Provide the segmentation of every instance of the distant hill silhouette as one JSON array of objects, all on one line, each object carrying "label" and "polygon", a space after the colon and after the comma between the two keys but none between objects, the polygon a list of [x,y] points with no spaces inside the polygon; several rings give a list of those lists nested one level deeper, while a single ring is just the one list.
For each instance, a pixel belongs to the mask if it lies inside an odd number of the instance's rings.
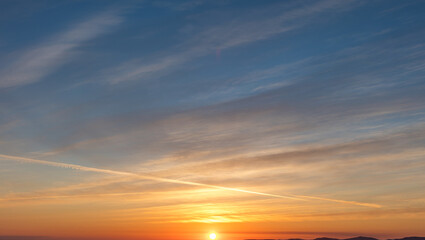
[{"label": "distant hill silhouette", "polygon": [[336,238],[321,237],[319,238],[313,239],[316,240],[340,240]]},{"label": "distant hill silhouette", "polygon": [[408,237],[397,239],[387,239],[390,240],[425,240],[425,237],[419,237],[411,236],[413,237]]},{"label": "distant hill silhouette", "polygon": [[[379,240],[379,239],[371,237],[357,236],[359,237],[348,238],[342,239],[336,238],[332,238],[324,237],[316,238],[313,240]],[[386,239],[389,240],[425,240],[425,237],[417,237],[414,236],[410,237],[406,237],[398,239]],[[247,240],[284,240],[282,239],[244,239]],[[296,238],[293,238],[289,239],[285,239],[288,240],[305,240],[303,239]]]},{"label": "distant hill silhouette", "polygon": [[356,237],[345,239],[346,240],[378,240],[378,239],[370,237],[359,236],[357,237]]}]

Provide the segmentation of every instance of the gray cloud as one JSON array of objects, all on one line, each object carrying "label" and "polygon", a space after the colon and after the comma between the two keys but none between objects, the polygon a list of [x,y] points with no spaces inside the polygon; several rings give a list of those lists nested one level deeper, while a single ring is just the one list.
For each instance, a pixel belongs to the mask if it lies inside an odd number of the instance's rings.
[{"label": "gray cloud", "polygon": [[64,63],[70,60],[71,52],[83,43],[109,31],[113,27],[122,22],[122,19],[116,11],[106,11],[78,24],[63,32],[27,50],[20,54],[8,64],[0,70],[1,81],[0,82],[0,88],[4,88],[24,85],[36,82],[41,80]]},{"label": "gray cloud", "polygon": [[319,15],[331,10],[344,10],[351,4],[348,1],[342,2],[330,0],[315,2],[307,6],[295,8],[286,9],[277,16],[264,18],[252,21],[252,14],[259,14],[257,13],[251,13],[247,14],[246,18],[233,20],[214,27],[210,27],[206,30],[202,30],[189,40],[177,46],[183,51],[177,51],[173,54],[168,54],[149,61],[146,63],[137,63],[141,61],[134,60],[124,63],[112,70],[108,70],[102,78],[108,82],[114,84],[125,81],[136,80],[144,80],[148,78],[161,76],[170,71],[183,64],[205,55],[209,54],[217,49],[226,49],[266,39],[278,34],[286,32],[304,25]]}]

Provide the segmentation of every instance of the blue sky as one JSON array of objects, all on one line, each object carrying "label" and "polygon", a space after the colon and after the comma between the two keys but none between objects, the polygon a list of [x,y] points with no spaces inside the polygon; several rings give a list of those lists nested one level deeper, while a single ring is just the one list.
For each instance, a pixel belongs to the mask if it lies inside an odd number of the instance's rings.
[{"label": "blue sky", "polygon": [[[193,1],[0,1],[0,154],[0,180],[7,183],[0,188],[0,197],[6,202],[18,198],[37,199],[61,187],[60,194],[72,197],[76,192],[125,193],[140,188],[140,180],[110,179],[102,175],[20,162],[19,158],[74,164],[89,167],[150,174],[155,176],[277,194],[288,193],[374,203],[387,206],[386,212],[409,213],[413,208],[420,212],[411,219],[424,219],[424,189],[425,94],[425,2],[421,1]],[[169,186],[159,182],[145,181],[146,192],[156,188],[177,191],[181,186]],[[90,184],[90,189],[75,190],[79,185]],[[106,181],[104,185],[92,186],[92,181]],[[216,216],[206,216],[200,220],[223,219]],[[337,214],[331,208],[319,214]],[[314,218],[314,214],[308,208],[306,214]],[[174,206],[170,201],[160,206]]]}]

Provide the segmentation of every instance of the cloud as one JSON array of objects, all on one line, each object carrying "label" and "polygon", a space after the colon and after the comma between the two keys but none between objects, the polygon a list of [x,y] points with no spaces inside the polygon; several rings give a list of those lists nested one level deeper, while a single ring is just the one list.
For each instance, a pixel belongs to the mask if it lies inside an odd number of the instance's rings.
[{"label": "cloud", "polygon": [[[354,126],[361,128],[373,122],[381,125],[383,121],[413,114],[423,111],[424,87],[419,78],[425,69],[421,67],[425,59],[425,46],[417,43],[421,33],[414,33],[405,36],[383,41],[381,40],[339,51],[335,53],[300,61],[291,65],[283,64],[232,79],[223,85],[223,89],[237,89],[230,92],[230,99],[226,99],[211,86],[206,92],[192,93],[187,97],[192,100],[199,96],[209,94],[221,100],[185,110],[175,110],[161,113],[140,111],[96,119],[66,127],[74,130],[73,134],[51,144],[55,148],[45,155],[56,155],[64,152],[79,150],[84,151],[91,148],[110,146],[117,148],[124,145],[126,152],[141,150],[150,151],[167,149],[176,155],[195,152],[224,152],[236,147],[246,150],[261,145],[274,145],[277,141],[285,143],[309,137],[317,138],[321,134],[346,130],[344,124],[352,124],[351,137],[359,133],[354,130]],[[288,84],[276,85],[261,89],[255,87],[250,89],[242,96],[233,93],[239,88],[243,81],[249,82],[258,81],[257,86],[261,86],[265,78],[276,78],[289,70],[295,76],[276,81]],[[44,122],[52,120],[53,124],[62,121],[55,116],[67,119],[77,115],[83,115],[99,108],[99,98],[94,102],[85,103],[85,112],[79,112],[72,109],[62,114],[50,115],[51,119],[43,119]],[[103,98],[104,102],[110,103],[108,98]],[[397,64],[400,59],[403,63]]]},{"label": "cloud", "polygon": [[199,163],[187,167],[194,171],[198,171],[202,172],[203,170],[212,169],[216,171],[229,170],[227,171],[246,169],[256,169],[264,167],[283,166],[283,164],[294,164],[298,165],[305,164],[312,164],[324,161],[342,161],[347,162],[350,158],[357,159],[363,156],[368,156],[386,154],[396,154],[402,149],[404,151],[408,149],[416,149],[420,148],[422,143],[425,139],[425,133],[423,124],[411,129],[385,135],[378,136],[368,139],[361,139],[346,143],[338,143],[329,145],[308,147],[294,151],[287,151],[265,155],[261,155],[254,157],[239,157],[232,159],[217,160],[206,163]]},{"label": "cloud", "polygon": [[50,166],[63,168],[67,168],[84,171],[102,173],[121,176],[138,178],[139,179],[150,180],[162,182],[181,184],[202,187],[211,188],[229,191],[258,195],[271,197],[278,198],[282,198],[295,200],[302,201],[306,201],[306,199],[313,199],[346,204],[353,205],[375,208],[380,208],[381,206],[377,204],[359,202],[317,197],[313,196],[304,196],[292,194],[282,195],[273,194],[260,192],[241,189],[237,188],[214,185],[194,182],[160,177],[156,177],[151,175],[134,173],[130,172],[111,170],[99,168],[90,167],[86,167],[81,165],[64,163],[54,162],[29,158],[23,157],[0,154],[0,158],[17,161],[24,162],[33,163]]},{"label": "cloud", "polygon": [[315,2],[309,5],[288,10],[281,12],[278,16],[257,18],[253,21],[252,13],[246,18],[238,19],[205,29],[196,34],[177,47],[183,50],[147,61],[149,63],[137,63],[141,62],[135,59],[122,64],[114,69],[108,70],[102,78],[109,83],[114,84],[126,81],[140,80],[153,77],[158,77],[183,64],[211,53],[218,49],[222,50],[240,46],[269,38],[281,33],[287,32],[300,27],[306,24],[320,14],[330,10],[341,10],[350,5],[349,1],[342,2],[331,0],[324,0],[326,1]]},{"label": "cloud", "polygon": [[71,51],[79,47],[81,44],[109,31],[114,27],[121,23],[122,19],[117,11],[106,11],[91,18],[75,25],[69,29],[27,50],[19,55],[15,59],[11,59],[10,63],[3,67],[0,71],[1,80],[0,81],[0,88],[5,88],[25,85],[40,81],[66,62],[70,60]]}]

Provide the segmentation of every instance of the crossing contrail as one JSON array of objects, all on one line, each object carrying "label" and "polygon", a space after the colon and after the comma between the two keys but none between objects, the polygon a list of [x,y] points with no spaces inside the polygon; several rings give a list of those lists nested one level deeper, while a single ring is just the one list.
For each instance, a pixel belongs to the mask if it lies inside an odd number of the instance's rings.
[{"label": "crossing contrail", "polygon": [[32,163],[56,167],[73,169],[82,171],[102,173],[114,175],[119,175],[131,177],[141,179],[172,183],[196,186],[218,189],[237,192],[259,195],[278,198],[282,198],[295,200],[300,201],[317,200],[347,204],[368,207],[375,208],[379,208],[383,206],[377,204],[360,202],[354,201],[350,201],[335,199],[325,198],[313,196],[299,195],[291,194],[281,195],[259,192],[246,190],[238,188],[234,188],[221,186],[188,181],[165,178],[161,177],[157,177],[146,174],[132,173],[134,172],[119,171],[106,169],[90,167],[74,164],[55,162],[24,157],[0,154],[0,158],[16,161]]}]

